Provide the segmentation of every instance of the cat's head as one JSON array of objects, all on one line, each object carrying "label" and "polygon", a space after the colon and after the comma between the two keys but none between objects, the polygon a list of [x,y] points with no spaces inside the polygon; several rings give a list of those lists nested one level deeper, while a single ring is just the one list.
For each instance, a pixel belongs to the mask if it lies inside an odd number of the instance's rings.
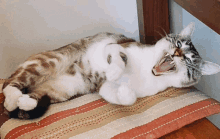
[{"label": "cat's head", "polygon": [[163,38],[159,41],[157,42],[156,46],[162,46],[164,49],[163,55],[162,57],[157,63],[154,67],[152,71],[155,76],[175,75],[180,77],[182,87],[191,86],[197,83],[200,79],[202,75],[211,75],[220,72],[220,66],[214,63],[206,61],[203,60],[200,56],[193,44],[191,40],[191,37],[193,33],[194,29],[194,23],[191,23],[181,31],[180,34],[174,35],[175,34],[170,34]]}]

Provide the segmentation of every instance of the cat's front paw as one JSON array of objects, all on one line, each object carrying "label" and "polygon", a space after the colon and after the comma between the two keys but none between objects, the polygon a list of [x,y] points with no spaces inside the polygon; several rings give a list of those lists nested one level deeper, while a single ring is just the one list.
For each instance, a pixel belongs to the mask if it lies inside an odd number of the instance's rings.
[{"label": "cat's front paw", "polygon": [[26,94],[23,94],[22,96],[18,98],[17,107],[18,105],[19,109],[27,111],[32,110],[37,106],[37,100],[32,98],[30,98],[30,96]]},{"label": "cat's front paw", "polygon": [[130,105],[134,104],[137,98],[135,92],[132,90],[126,85],[121,85],[118,89],[117,95],[118,99],[122,105]]},{"label": "cat's front paw", "polygon": [[8,111],[12,111],[16,109],[18,106],[17,107],[17,102],[19,97],[22,96],[22,92],[18,89],[16,87],[8,86],[3,90],[3,93],[5,97],[4,106]]},{"label": "cat's front paw", "polygon": [[110,64],[106,72],[106,76],[108,81],[114,81],[118,79],[121,75],[123,73],[123,69],[118,66],[117,64],[113,63],[111,64]]}]

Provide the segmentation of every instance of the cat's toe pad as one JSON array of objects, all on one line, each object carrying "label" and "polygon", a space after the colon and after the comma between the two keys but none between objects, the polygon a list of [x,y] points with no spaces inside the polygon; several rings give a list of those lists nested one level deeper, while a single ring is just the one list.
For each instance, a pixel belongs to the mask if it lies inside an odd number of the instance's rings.
[{"label": "cat's toe pad", "polygon": [[37,106],[37,100],[34,99],[29,97],[30,96],[25,94],[23,95],[19,98],[18,99],[17,106],[18,104],[19,109],[27,111],[32,110]]},{"label": "cat's toe pad", "polygon": [[12,111],[16,109],[17,107],[17,102],[19,97],[22,96],[22,92],[18,89],[16,87],[8,86],[3,90],[3,93],[5,97],[4,106],[8,111]]},{"label": "cat's toe pad", "polygon": [[107,80],[111,81],[115,81],[116,80],[119,78],[123,71],[122,67],[121,69],[117,64],[112,63],[107,70],[106,73]]},{"label": "cat's toe pad", "polygon": [[136,99],[137,99],[134,91],[130,89],[127,85],[122,85],[118,88],[118,92],[117,95],[118,99],[122,105],[131,105],[135,103]]}]

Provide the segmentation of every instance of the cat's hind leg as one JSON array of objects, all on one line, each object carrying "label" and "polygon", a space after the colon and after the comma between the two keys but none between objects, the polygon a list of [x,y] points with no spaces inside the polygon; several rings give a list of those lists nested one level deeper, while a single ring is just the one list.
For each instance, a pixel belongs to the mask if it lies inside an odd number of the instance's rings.
[{"label": "cat's hind leg", "polygon": [[82,94],[87,93],[87,85],[86,85],[82,76],[79,72],[76,72],[75,75],[64,74],[57,77],[55,79],[49,80],[45,82],[38,86],[29,93],[28,94],[24,94],[18,99],[18,103],[17,104],[20,111],[17,114],[20,119],[26,119],[27,117],[30,119],[37,118],[36,113],[43,113],[42,111],[46,110],[51,103],[54,103],[66,101],[71,98],[77,95],[78,94]]},{"label": "cat's hind leg", "polygon": [[111,82],[108,82],[108,81],[104,83],[100,89],[99,94],[107,101],[113,104],[124,105],[130,105],[134,104],[137,98],[135,92],[131,89],[125,84],[119,85],[115,83]]},{"label": "cat's hind leg", "polygon": [[[51,103],[51,99],[55,99],[53,98],[52,97],[52,93],[54,96],[57,92],[53,87],[47,84],[47,82],[45,82],[37,87],[37,88],[32,90],[30,93],[26,94],[22,94],[22,96],[18,98],[17,102],[17,106],[18,108],[14,111],[12,111],[10,117],[22,119],[32,119],[37,118],[43,115],[48,108]],[[58,99],[57,99],[58,102],[62,100]],[[66,98],[64,101],[67,100]]]},{"label": "cat's hind leg", "polygon": [[18,69],[5,81],[2,88],[5,99],[4,105],[7,110],[11,111],[15,110],[18,106],[17,105],[18,98],[22,96],[23,93],[28,93],[31,89],[29,88],[32,88],[38,84],[42,83],[43,82],[50,76],[54,73],[56,67],[56,63],[62,59],[55,54],[51,52],[46,52],[40,54],[34,55],[27,60],[27,61],[20,65]]}]

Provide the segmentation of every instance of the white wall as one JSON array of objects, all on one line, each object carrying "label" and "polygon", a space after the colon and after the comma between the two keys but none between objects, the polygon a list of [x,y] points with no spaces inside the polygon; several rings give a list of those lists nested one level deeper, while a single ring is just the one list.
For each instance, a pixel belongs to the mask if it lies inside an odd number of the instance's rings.
[{"label": "white wall", "polygon": [[[173,32],[178,33],[182,28],[186,26],[191,22],[195,22],[195,29],[192,41],[200,55],[205,60],[211,61],[220,65],[220,35],[215,32],[196,18],[189,13],[185,10],[183,9],[177,4],[172,0],[170,4],[171,6],[171,16],[173,16],[172,22],[173,22],[173,20],[175,25],[173,31]],[[203,76],[202,80],[199,83],[196,87],[203,92],[207,94],[213,98],[219,101],[220,101],[220,73],[217,73],[219,74],[208,76]],[[220,127],[220,114],[216,114],[216,115],[208,117],[208,119],[214,123],[219,129]],[[178,26],[179,22],[174,22],[180,19],[179,21],[182,22],[182,27]]]},{"label": "white wall", "polygon": [[138,40],[139,36],[137,15],[136,0],[1,0],[0,3],[0,63],[1,67],[0,74],[0,78],[6,78],[15,70],[18,65],[26,59],[29,55],[43,51],[57,48],[70,43],[77,39],[100,32],[107,31],[116,33],[119,32]]}]

